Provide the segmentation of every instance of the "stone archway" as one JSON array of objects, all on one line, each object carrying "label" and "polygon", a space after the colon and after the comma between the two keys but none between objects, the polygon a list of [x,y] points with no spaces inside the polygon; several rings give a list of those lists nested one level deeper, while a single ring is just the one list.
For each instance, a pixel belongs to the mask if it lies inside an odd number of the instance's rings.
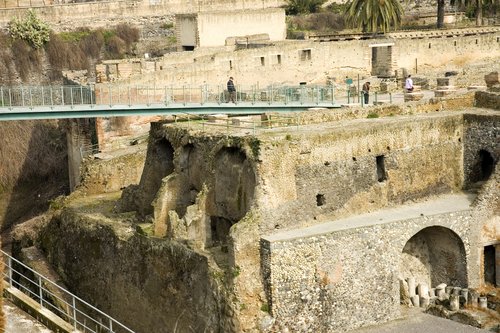
[{"label": "stone archway", "polygon": [[447,228],[439,226],[433,226],[422,229],[408,240],[403,248],[400,260],[400,276],[404,279],[411,277],[415,278],[416,284],[423,283],[433,287],[442,283],[463,288],[467,287],[467,273],[465,249],[463,242],[459,236],[454,232]]}]

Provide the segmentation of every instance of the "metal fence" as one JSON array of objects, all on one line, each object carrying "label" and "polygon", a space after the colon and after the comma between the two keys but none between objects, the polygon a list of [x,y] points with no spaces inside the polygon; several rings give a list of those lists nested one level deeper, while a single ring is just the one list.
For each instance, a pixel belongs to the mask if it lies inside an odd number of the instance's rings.
[{"label": "metal fence", "polygon": [[37,107],[74,106],[86,105],[91,106],[105,105],[109,106],[118,105],[122,106],[145,105],[203,105],[207,104],[214,105],[228,103],[233,99],[235,103],[275,105],[285,105],[292,104],[303,105],[336,104],[334,86],[276,86],[272,85],[262,88],[255,85],[246,87],[237,85],[237,90],[234,96],[230,95],[224,86],[212,86],[208,85],[194,86],[151,86],[90,85],[88,86],[36,86],[0,87],[0,106],[9,108],[18,107],[33,108]]},{"label": "metal fence", "polygon": [[4,278],[10,286],[20,290],[31,298],[39,302],[40,306],[49,310],[72,325],[74,329],[80,332],[105,333],[135,333],[132,330],[80,298],[71,293],[3,251],[0,252],[3,254],[5,265],[4,274]]}]

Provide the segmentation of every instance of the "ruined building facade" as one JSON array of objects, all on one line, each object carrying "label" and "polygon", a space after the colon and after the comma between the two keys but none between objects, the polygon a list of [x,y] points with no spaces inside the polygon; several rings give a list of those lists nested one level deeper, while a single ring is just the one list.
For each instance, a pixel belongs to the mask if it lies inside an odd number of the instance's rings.
[{"label": "ruined building facade", "polygon": [[[461,287],[478,288],[486,283],[499,284],[498,264],[500,241],[499,199],[497,162],[500,156],[498,110],[473,107],[487,101],[500,106],[498,93],[480,92],[428,103],[381,107],[375,110],[382,118],[366,119],[367,109],[318,110],[302,113],[299,118],[300,126],[271,128],[261,127],[255,135],[242,128],[228,132],[191,122],[152,123],[146,156],[118,157],[89,164],[84,171],[82,184],[45,228],[39,243],[51,263],[59,270],[68,286],[139,332],[201,331],[224,332],[249,332],[270,330],[296,332],[337,332],[386,321],[400,316],[400,280],[410,277],[433,286],[440,283]],[[120,191],[126,184],[114,181],[128,174],[131,185]],[[142,176],[135,171],[142,160],[144,164]]]}]

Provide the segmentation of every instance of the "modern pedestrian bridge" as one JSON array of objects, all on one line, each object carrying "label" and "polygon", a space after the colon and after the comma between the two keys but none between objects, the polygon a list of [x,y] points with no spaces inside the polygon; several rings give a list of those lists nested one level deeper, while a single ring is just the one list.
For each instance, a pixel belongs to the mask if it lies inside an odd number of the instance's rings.
[{"label": "modern pedestrian bridge", "polygon": [[197,115],[218,113],[231,114],[259,114],[271,111],[277,112],[303,111],[309,108],[316,107],[336,108],[340,107],[335,98],[335,91],[333,86],[271,86],[260,88],[256,86],[246,87],[237,87],[236,99],[235,103],[229,102],[229,96],[222,86],[212,86],[204,85],[196,87],[190,86],[175,87],[171,86],[156,87],[105,85],[90,85],[86,86],[40,86],[0,87],[0,120],[19,120],[81,118],[158,115],[199,114]]}]

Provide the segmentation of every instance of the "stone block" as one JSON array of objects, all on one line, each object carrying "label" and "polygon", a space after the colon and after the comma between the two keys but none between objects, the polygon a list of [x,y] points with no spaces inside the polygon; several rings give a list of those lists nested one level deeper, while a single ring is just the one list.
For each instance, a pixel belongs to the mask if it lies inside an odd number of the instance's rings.
[{"label": "stone block", "polygon": [[490,72],[490,73],[484,76],[485,82],[488,88],[489,88],[492,86],[500,83],[499,78],[499,72]]},{"label": "stone block", "polygon": [[496,84],[492,85],[490,88],[489,86],[489,91],[494,92],[500,92],[500,84]]},{"label": "stone block", "polygon": [[470,90],[475,90],[486,91],[487,89],[487,87],[485,86],[475,85],[471,85],[473,86],[468,86],[467,89]]},{"label": "stone block", "polygon": [[454,79],[451,77],[446,77],[444,78],[437,78],[437,86],[440,87],[449,86],[453,86],[454,84]]},{"label": "stone block", "polygon": [[412,101],[418,101],[424,98],[424,94],[420,92],[413,92],[411,93],[405,93],[404,96],[404,100],[405,102]]},{"label": "stone block", "polygon": [[207,121],[211,123],[226,123],[228,116],[227,114],[213,114],[207,116]]},{"label": "stone block", "polygon": [[418,294],[421,298],[424,297],[429,297],[429,289],[427,284],[425,283],[420,283],[419,285],[418,283],[417,290]]},{"label": "stone block", "polygon": [[450,95],[456,92],[457,91],[452,89],[448,90],[444,90],[441,89],[433,91],[435,92],[435,97],[442,97]]}]

